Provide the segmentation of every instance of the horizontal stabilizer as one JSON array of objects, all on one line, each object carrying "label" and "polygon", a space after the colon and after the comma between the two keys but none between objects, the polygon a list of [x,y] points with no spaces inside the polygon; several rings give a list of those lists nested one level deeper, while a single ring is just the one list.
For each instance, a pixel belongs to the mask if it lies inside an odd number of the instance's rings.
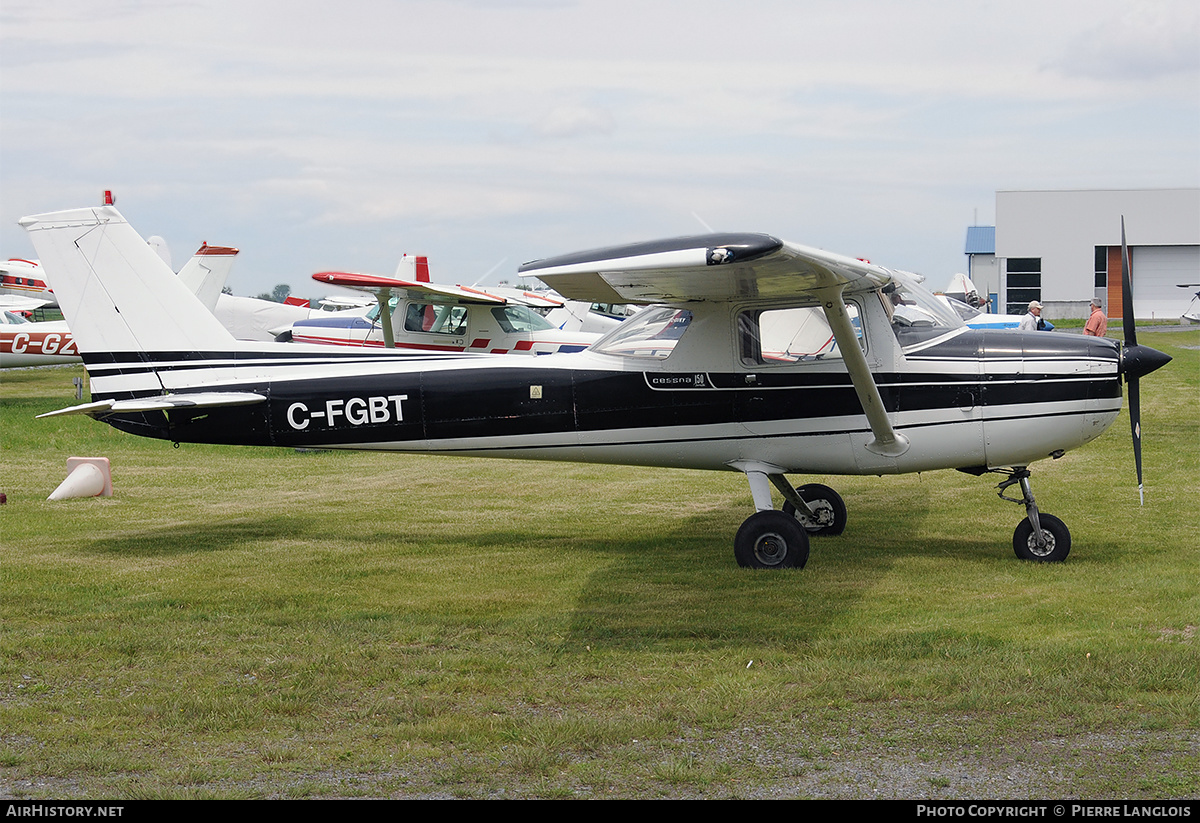
[{"label": "horizontal stabilizer", "polygon": [[238,392],[197,392],[152,396],[118,401],[110,399],[66,408],[36,416],[42,418],[75,414],[84,414],[96,417],[118,413],[130,413],[189,408],[223,407],[255,404],[267,401],[266,396],[254,393]]}]

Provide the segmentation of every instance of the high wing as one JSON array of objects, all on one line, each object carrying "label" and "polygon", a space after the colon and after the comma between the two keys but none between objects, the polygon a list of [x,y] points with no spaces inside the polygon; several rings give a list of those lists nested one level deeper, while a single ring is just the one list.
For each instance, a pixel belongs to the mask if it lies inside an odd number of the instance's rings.
[{"label": "high wing", "polygon": [[312,275],[313,279],[319,282],[370,292],[378,296],[385,291],[403,290],[411,294],[421,294],[436,298],[450,298],[456,302],[502,305],[507,301],[502,297],[498,297],[476,289],[405,280],[385,276],[357,273],[327,271]]},{"label": "high wing", "polygon": [[[566,304],[566,300],[558,295],[544,292],[536,292],[517,287],[499,286],[489,286],[484,290],[487,294],[504,299],[508,302],[520,304],[536,309],[549,309],[560,308]],[[475,287],[460,286],[460,288],[481,291]]]},{"label": "high wing", "polygon": [[23,312],[32,311],[53,303],[54,299],[43,299],[16,295],[2,294],[0,297],[0,310],[8,311]]},{"label": "high wing", "polygon": [[356,289],[378,295],[385,290],[402,290],[412,295],[422,295],[438,300],[449,298],[452,302],[497,305],[516,303],[536,308],[558,308],[566,301],[520,288],[504,287],[478,288],[471,286],[454,286],[421,281],[413,281],[377,275],[333,271],[314,274],[313,279],[323,283]]},{"label": "high wing", "polygon": [[533,261],[520,266],[521,276],[538,278],[567,298],[604,303],[685,303],[698,301],[767,300],[797,300],[829,288],[840,288],[846,292],[871,291],[887,284],[893,277],[889,270],[863,261],[783,241],[766,234],[739,233],[702,235],[603,248]]},{"label": "high wing", "polygon": [[898,456],[908,450],[908,440],[894,430],[845,307],[844,294],[877,290],[893,280],[892,271],[860,260],[789,243],[766,234],[735,233],[702,235],[604,248],[530,262],[520,267],[521,275],[536,277],[568,298],[597,302],[686,304],[699,301],[722,302],[759,299],[784,305],[802,300],[819,301],[843,355],[847,369],[875,438],[866,448],[881,455]]},{"label": "high wing", "polygon": [[563,301],[550,298],[523,289],[499,288],[493,292],[467,286],[453,286],[422,281],[415,281],[370,274],[328,271],[311,275],[316,281],[372,293],[378,302],[385,348],[394,346],[389,303],[394,292],[404,292],[411,296],[419,295],[440,303],[476,304],[498,306],[515,303],[536,308],[554,308],[563,305]]}]

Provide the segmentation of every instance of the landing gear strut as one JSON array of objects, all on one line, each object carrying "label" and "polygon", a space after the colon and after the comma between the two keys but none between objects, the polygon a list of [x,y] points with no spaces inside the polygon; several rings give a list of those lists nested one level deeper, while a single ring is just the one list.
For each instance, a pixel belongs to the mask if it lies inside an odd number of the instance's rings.
[{"label": "landing gear strut", "polygon": [[[743,523],[735,539],[735,557],[740,566],[754,568],[802,568],[809,558],[809,536],[841,534],[848,518],[843,499],[832,489],[819,483],[793,487],[777,467],[752,464],[738,467],[747,475],[757,512]],[[774,511],[770,488],[773,484],[785,498],[782,511]]]},{"label": "landing gear strut", "polygon": [[[998,496],[1002,499],[1021,504],[1026,507],[1027,517],[1016,528],[1013,538],[1014,551],[1019,559],[1041,562],[1062,562],[1069,554],[1071,542],[1069,530],[1060,519],[1052,515],[1039,512],[1029,483],[1030,473],[1026,467],[1015,467],[1010,472],[1009,478],[998,485]],[[1019,484],[1022,494],[1022,498],[1008,497],[1003,492],[1015,484]]]}]

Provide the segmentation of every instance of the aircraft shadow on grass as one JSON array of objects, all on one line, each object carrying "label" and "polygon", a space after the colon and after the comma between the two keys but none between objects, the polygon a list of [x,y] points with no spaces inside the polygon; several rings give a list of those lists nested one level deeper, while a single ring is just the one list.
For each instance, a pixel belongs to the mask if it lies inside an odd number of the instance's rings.
[{"label": "aircraft shadow on grass", "polygon": [[79,552],[97,555],[118,555],[124,557],[169,557],[234,550],[258,542],[275,541],[298,535],[297,525],[293,517],[276,516],[262,519],[249,518],[217,523],[179,523],[116,537],[97,538],[81,545]]},{"label": "aircraft shadow on grass", "polygon": [[[318,512],[212,523],[185,522],[116,537],[98,538],[80,545],[79,552],[103,556],[166,558],[234,551],[285,541],[303,544],[309,556],[320,555],[322,543],[359,546],[365,551],[384,546],[392,556],[337,573],[346,580],[367,580],[398,572],[407,559],[447,558],[447,552],[460,552],[463,569],[479,563],[481,555],[507,549],[517,554],[532,543],[557,546],[559,557],[575,553],[581,565],[598,568],[588,575],[572,612],[565,646],[635,648],[713,645],[743,646],[761,641],[811,641],[853,611],[901,557],[932,556],[961,563],[992,562],[1001,551],[988,539],[920,538],[920,527],[936,508],[916,491],[903,501],[903,522],[890,528],[890,511],[872,511],[870,504],[859,507],[861,523],[852,522],[843,536],[814,539],[812,550],[824,556],[821,566],[777,576],[728,567],[720,537],[739,513],[736,504],[680,519],[669,531],[638,538],[607,538],[561,530],[534,535],[510,528],[451,537],[439,530],[425,534],[401,517],[388,526],[350,534],[331,528]],[[397,603],[397,614],[411,608]],[[520,586],[510,579],[500,587]]]},{"label": "aircraft shadow on grass", "polygon": [[986,538],[920,538],[919,526],[935,511],[917,495],[907,503],[903,523],[889,529],[885,513],[871,514],[868,505],[856,508],[865,518],[857,528],[852,520],[843,536],[813,539],[811,551],[822,556],[821,565],[780,575],[749,573],[723,565],[721,536],[738,516],[736,506],[690,518],[668,534],[613,546],[598,543],[597,549],[616,553],[615,561],[591,573],[578,600],[567,644],[629,648],[725,644],[731,646],[784,641],[806,642],[821,637],[829,627],[854,611],[902,557],[929,556],[964,564],[992,562],[1005,554]]}]

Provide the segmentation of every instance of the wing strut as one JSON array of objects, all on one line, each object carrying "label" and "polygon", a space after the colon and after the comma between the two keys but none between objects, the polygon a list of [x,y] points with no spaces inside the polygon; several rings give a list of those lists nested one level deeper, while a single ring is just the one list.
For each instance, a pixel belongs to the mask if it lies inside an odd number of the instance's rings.
[{"label": "wing strut", "polygon": [[381,289],[376,295],[380,309],[379,317],[381,322],[385,348],[395,348],[394,334],[391,315],[390,306],[391,289],[386,287]]},{"label": "wing strut", "polygon": [[825,315],[837,342],[858,397],[869,423],[875,439],[865,446],[870,451],[886,457],[898,457],[909,449],[909,440],[894,430],[884,408],[883,402],[847,313],[842,295],[844,285],[839,284],[818,290]]}]

